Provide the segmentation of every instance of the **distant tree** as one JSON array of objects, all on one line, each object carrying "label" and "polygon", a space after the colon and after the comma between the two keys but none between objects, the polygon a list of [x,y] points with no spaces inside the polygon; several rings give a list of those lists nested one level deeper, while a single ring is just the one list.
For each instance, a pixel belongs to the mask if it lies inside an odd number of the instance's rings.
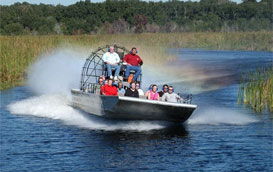
[{"label": "distant tree", "polygon": [[178,25],[174,22],[168,22],[165,26],[165,31],[169,33],[178,31]]},{"label": "distant tree", "polygon": [[99,3],[93,3],[89,0],[84,0],[68,6],[58,5],[57,6],[42,4],[37,5],[26,3],[18,3],[8,6],[0,6],[0,35],[33,34],[89,34],[98,32],[103,33],[116,33],[133,32],[137,33],[146,32],[162,32],[195,31],[243,31],[272,30],[273,18],[273,0],[262,0],[258,2],[255,0],[246,0],[238,4],[229,0],[202,0],[198,2],[172,0],[165,2],[160,2],[132,0],[109,0]]},{"label": "distant tree", "polygon": [[112,23],[112,33],[125,33],[129,31],[129,26],[127,22],[123,19],[119,19],[115,21]]},{"label": "distant tree", "polygon": [[147,25],[147,20],[145,16],[141,15],[137,15],[136,17],[135,15],[135,24],[134,22],[135,28],[135,33],[142,33],[145,29],[146,23]]},{"label": "distant tree", "polygon": [[19,35],[23,33],[24,29],[24,28],[21,24],[17,23],[10,23],[12,24],[8,24],[4,26],[3,32],[8,35]]},{"label": "distant tree", "polygon": [[160,32],[160,26],[159,26],[154,23],[150,24],[149,22],[147,25],[146,23],[146,31],[149,32],[153,33]]}]

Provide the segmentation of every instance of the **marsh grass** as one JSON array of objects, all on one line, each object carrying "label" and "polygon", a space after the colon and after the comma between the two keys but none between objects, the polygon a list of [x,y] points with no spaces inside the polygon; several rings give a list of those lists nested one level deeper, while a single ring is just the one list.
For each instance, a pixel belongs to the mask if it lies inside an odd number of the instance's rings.
[{"label": "marsh grass", "polygon": [[0,76],[1,76],[0,89],[8,88],[23,82],[26,75],[26,69],[31,64],[41,55],[45,53],[51,52],[60,47],[85,47],[91,51],[99,46],[116,43],[130,48],[134,46],[141,52],[141,56],[145,59],[145,63],[149,65],[155,62],[160,63],[167,60],[172,60],[176,57],[167,54],[166,48],[197,48],[223,50],[249,50],[272,51],[272,32],[226,33],[160,33],[126,34],[104,35],[89,35],[67,36],[57,36],[53,35],[45,36],[0,36],[1,53]]},{"label": "marsh grass", "polygon": [[262,112],[264,108],[265,110],[266,108],[269,112],[273,112],[273,67],[269,68],[259,69],[255,71],[251,71],[242,75],[242,77],[239,89],[238,96],[238,102],[239,104],[243,104],[246,106],[248,105],[253,109],[258,112]]}]

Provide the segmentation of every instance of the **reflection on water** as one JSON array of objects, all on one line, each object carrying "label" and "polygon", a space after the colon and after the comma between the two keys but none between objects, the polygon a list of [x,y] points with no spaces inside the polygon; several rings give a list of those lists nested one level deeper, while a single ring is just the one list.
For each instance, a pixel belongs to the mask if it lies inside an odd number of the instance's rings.
[{"label": "reflection on water", "polygon": [[160,130],[153,130],[141,132],[125,131],[113,131],[104,133],[104,137],[106,141],[117,142],[122,142],[125,140],[130,141],[135,141],[154,140],[167,140],[171,138],[187,138],[188,134],[188,132],[185,127],[181,124],[168,124],[170,125]]}]

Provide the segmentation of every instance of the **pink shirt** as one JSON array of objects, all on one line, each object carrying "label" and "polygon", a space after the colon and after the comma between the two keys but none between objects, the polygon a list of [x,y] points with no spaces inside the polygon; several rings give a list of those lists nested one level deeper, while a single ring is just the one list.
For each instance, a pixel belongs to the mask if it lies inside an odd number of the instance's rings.
[{"label": "pink shirt", "polygon": [[159,93],[158,95],[157,91],[155,94],[153,91],[150,91],[150,100],[158,100]]}]

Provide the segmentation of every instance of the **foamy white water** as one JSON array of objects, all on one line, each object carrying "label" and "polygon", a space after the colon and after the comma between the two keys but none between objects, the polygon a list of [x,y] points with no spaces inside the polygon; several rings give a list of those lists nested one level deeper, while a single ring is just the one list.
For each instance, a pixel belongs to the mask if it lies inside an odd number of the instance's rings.
[{"label": "foamy white water", "polygon": [[121,122],[115,123],[109,120],[105,120],[101,119],[101,120],[96,119],[88,118],[86,114],[75,109],[70,106],[70,102],[66,96],[61,94],[49,94],[45,95],[33,97],[13,103],[8,106],[8,110],[13,114],[26,115],[31,115],[39,117],[43,117],[57,120],[61,120],[64,124],[76,126],[82,128],[97,130],[103,130],[107,131],[118,130],[124,130],[145,131],[165,128],[164,124],[160,124],[160,122],[145,122],[141,121],[125,122]]},{"label": "foamy white water", "polygon": [[187,122],[189,124],[201,124],[218,125],[222,124],[239,125],[246,125],[250,123],[257,122],[258,122],[258,120],[252,116],[232,110],[224,108],[214,107],[210,107],[212,108],[200,110],[192,116],[191,117]]},{"label": "foamy white water", "polygon": [[57,51],[51,54],[44,55],[29,68],[28,73],[28,85],[34,93],[39,94],[37,95],[56,93],[63,93],[69,96],[71,88],[78,88],[79,86],[82,68],[86,58],[88,57],[88,52],[78,52],[68,49],[58,49]]},{"label": "foamy white water", "polygon": [[[64,124],[76,126],[80,128],[84,128],[88,129],[97,130],[112,131],[117,130],[140,131],[145,131],[162,129],[168,126],[167,123],[155,121],[147,122],[142,121],[118,122],[104,119],[92,118],[92,116],[87,117],[88,115],[71,107],[70,105],[71,103],[66,95],[62,94],[48,94],[29,98],[13,103],[8,106],[8,110],[13,114],[24,115],[30,115],[39,117],[43,117],[56,120],[61,120]],[[230,124],[231,125],[246,125],[250,123],[257,122],[258,120],[251,116],[227,109],[219,108],[213,108],[208,110],[200,111],[192,116],[187,122],[188,124],[193,125],[203,124],[210,125]]]}]

